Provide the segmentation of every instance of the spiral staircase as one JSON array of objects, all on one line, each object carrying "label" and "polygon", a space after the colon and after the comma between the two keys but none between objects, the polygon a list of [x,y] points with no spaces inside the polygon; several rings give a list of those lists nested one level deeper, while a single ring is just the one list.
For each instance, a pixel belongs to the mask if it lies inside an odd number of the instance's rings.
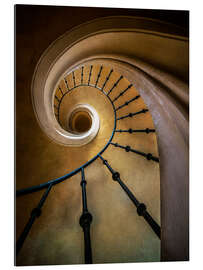
[{"label": "spiral staircase", "polygon": [[[175,136],[174,130],[179,130],[181,138],[187,139],[183,130],[185,123],[184,105],[177,111],[169,99],[165,104],[165,98],[160,89],[178,89],[175,94],[179,99],[186,100],[186,86],[182,81],[147,64],[129,53],[129,45],[146,38],[146,30],[138,32],[142,19],[110,17],[85,24],[66,33],[52,44],[42,56],[35,70],[32,82],[32,103],[40,130],[40,136],[33,129],[33,151],[23,170],[28,171],[32,169],[27,187],[22,186],[20,181],[17,181],[17,213],[16,252],[18,265],[97,263],[160,261],[162,232],[161,227],[160,192],[160,164],[162,164],[162,154],[159,158],[158,144],[163,145],[160,135],[161,126],[164,122],[172,135]],[[177,50],[181,52],[187,41],[176,28],[173,38],[177,44],[173,43],[171,36],[167,36],[173,48],[180,46]],[[161,50],[165,50],[166,32],[161,40],[151,41],[157,46],[159,41]],[[150,35],[161,22],[152,21]],[[171,126],[177,116],[180,126]],[[115,47],[108,52],[111,41]],[[165,165],[165,153],[161,145]],[[100,49],[102,39],[104,48]]]}]

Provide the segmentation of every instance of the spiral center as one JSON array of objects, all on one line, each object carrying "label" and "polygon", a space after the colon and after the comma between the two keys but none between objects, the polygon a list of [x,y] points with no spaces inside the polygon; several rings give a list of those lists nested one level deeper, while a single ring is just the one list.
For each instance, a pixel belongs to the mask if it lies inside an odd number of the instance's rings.
[{"label": "spiral center", "polygon": [[88,112],[84,111],[77,111],[79,112],[75,112],[70,118],[70,120],[69,124],[72,130],[78,133],[81,133],[86,132],[90,129],[92,125],[92,121],[91,117]]}]

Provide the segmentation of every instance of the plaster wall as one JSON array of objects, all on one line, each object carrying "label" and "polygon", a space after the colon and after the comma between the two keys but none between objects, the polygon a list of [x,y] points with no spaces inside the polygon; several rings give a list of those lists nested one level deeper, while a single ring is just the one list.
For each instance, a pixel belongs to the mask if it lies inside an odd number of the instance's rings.
[{"label": "plaster wall", "polygon": [[[112,180],[111,176],[100,160],[98,160],[85,170],[86,178],[88,183],[87,188],[88,203],[89,209],[93,216],[93,222],[91,230],[92,244],[94,263],[148,261],[160,261],[160,241],[143,219],[137,215],[135,207],[117,183]],[[22,265],[84,263],[83,252],[83,232],[78,222],[81,214],[81,190],[80,185],[81,175],[79,174],[53,188],[43,209],[43,214],[33,227],[17,259],[17,264]],[[79,167],[97,154],[105,145],[111,135],[114,124],[114,115],[111,104],[104,94],[96,89],[88,87],[80,87],[65,96],[61,105],[60,114],[60,120],[65,122],[65,117],[72,106],[79,103],[89,104],[96,109],[100,117],[100,129],[96,138],[89,144],[79,147],[66,147],[57,144],[46,137],[41,141],[37,130],[27,128],[27,134],[30,133],[34,139],[25,145],[26,151],[20,160],[27,160],[24,170],[18,170],[17,179],[17,188],[23,187],[25,178],[29,179],[27,186],[36,185],[37,181],[42,182],[42,173],[45,179],[50,179],[58,177]],[[103,155],[110,163],[112,167],[120,172],[122,179],[135,194],[138,199],[146,204],[151,215],[160,225],[160,187],[159,164],[154,162],[150,162],[143,158],[132,153],[128,153],[110,146]],[[151,152],[154,156],[158,156],[156,134],[126,134],[120,135],[119,133],[114,136],[114,141],[124,145],[128,144],[144,152]],[[28,218],[26,214],[34,207],[42,193],[36,193],[17,198],[17,238]],[[153,122],[149,112],[134,119],[128,119],[119,123],[117,129],[126,129],[130,127],[135,129],[154,128]],[[141,98],[118,112],[118,117],[133,111],[138,111],[147,107]],[[124,97],[115,102],[116,107],[139,94],[134,87]],[[129,85],[128,80],[124,79],[111,94],[112,100],[123,89]],[[109,68],[104,69],[103,75],[97,86],[101,86],[109,72]],[[119,75],[115,73],[106,88],[110,88]],[[99,66],[96,66],[90,83],[94,84]],[[26,205],[26,212],[21,211]],[[83,80],[89,75],[87,71]],[[32,170],[32,177],[28,176]],[[29,158],[31,152],[33,157]],[[76,82],[78,78],[76,73]]]},{"label": "plaster wall", "polygon": [[[33,8],[18,5],[17,10],[16,45],[16,181],[16,188],[18,189],[42,183],[43,179],[51,179],[59,176],[82,163],[88,157],[84,155],[76,156],[76,149],[71,151],[71,158],[68,150],[50,140],[41,130],[36,120],[31,104],[30,87],[34,69],[42,53],[52,41],[65,32],[78,24],[100,16],[113,15],[137,15],[131,10],[125,10],[95,9],[95,12],[81,12],[81,10],[63,8],[39,7]],[[160,258],[160,249],[159,244],[147,226],[137,216],[134,209],[125,194],[121,195],[119,186],[114,183],[100,163],[96,161],[86,170],[88,182],[87,188],[89,209],[93,215],[97,230],[92,229],[93,239],[93,246],[95,262],[109,262],[110,258],[117,262],[135,261],[141,258],[145,260],[156,260]],[[83,263],[83,236],[78,221],[81,211],[81,205],[80,176],[74,176],[73,178],[54,187],[43,209],[43,214],[33,228],[18,259],[17,265],[40,264],[69,263]],[[162,242],[162,260],[183,260],[188,258],[188,229],[183,226],[188,220],[188,189],[188,172],[184,171],[179,176],[180,180],[176,190],[170,188],[170,181],[165,183],[161,195],[169,202],[173,201],[177,206],[177,195],[179,199],[178,208],[171,208],[171,204],[164,204],[162,217],[168,225],[165,238]],[[159,170],[156,164],[146,169],[154,175],[144,173],[139,169],[149,165],[146,161],[134,156],[129,158],[128,153],[124,152],[123,159],[118,154],[118,150],[112,147],[109,152],[115,157],[112,167],[116,167],[117,163],[123,172],[121,177],[130,187],[134,188],[134,174],[124,167],[125,162],[130,166],[138,166],[139,175],[136,192],[147,205],[158,222],[160,221],[159,210]],[[187,119],[188,103],[174,90],[172,110],[175,127],[181,127],[179,134],[184,134],[185,140],[176,140],[183,164],[188,164],[187,155],[188,155],[187,144],[188,138],[184,131],[188,127],[184,126],[184,121],[180,122],[176,115],[176,106],[182,110]],[[187,55],[188,47],[184,49],[185,58],[177,58],[180,56],[178,52],[170,54],[171,50],[167,51],[168,60],[157,57],[157,66],[160,70],[175,73],[173,68],[178,67],[177,75],[184,81],[188,81]],[[16,237],[18,237],[29,216],[31,211],[36,205],[43,191],[17,198],[17,226]],[[174,175],[172,179],[173,185],[177,184],[176,177],[181,168],[176,167],[161,168],[162,179],[167,179],[173,169]],[[176,18],[172,16],[161,16],[184,27],[185,16],[181,22],[179,14]],[[144,150],[148,150],[151,145],[137,136],[136,141]],[[105,135],[109,135],[112,120],[108,118],[109,124],[105,126]],[[107,103],[105,112],[100,105],[100,109],[102,117],[111,109]],[[152,136],[153,146],[151,150],[157,153],[156,138]],[[144,83],[149,89],[154,87],[154,81],[151,85],[148,77]],[[143,80],[138,77],[137,89],[142,90]],[[103,145],[103,138],[98,139],[95,149]],[[144,118],[144,122],[140,119],[138,126],[143,123],[152,123],[150,119]],[[167,131],[163,128],[158,136],[167,136]],[[89,156],[94,155],[87,145],[85,150]],[[164,159],[162,164],[167,164],[167,156],[160,152]],[[131,224],[138,224],[138,227],[126,226],[126,220]],[[178,217],[176,225],[172,222],[174,215]],[[173,157],[175,146],[168,150]],[[125,253],[120,247],[125,242],[126,248]],[[182,85],[172,79],[173,86]],[[152,12],[150,17],[161,18],[156,14]],[[160,82],[154,89],[159,91]],[[138,231],[142,232],[142,238],[137,235]],[[170,75],[163,81],[168,83]],[[111,159],[107,151],[105,158]],[[167,99],[170,95],[170,90],[165,101],[167,106]],[[138,14],[148,15],[146,11]],[[148,91],[149,97],[155,95]],[[155,63],[148,58],[149,62],[153,65]],[[118,234],[120,229],[124,237]],[[83,96],[85,103],[88,96]],[[153,101],[150,108],[153,112]],[[149,100],[146,93],[145,101]],[[182,31],[183,36],[188,33]],[[100,95],[96,91],[93,95]],[[95,96],[95,100],[102,98]],[[120,213],[126,214],[119,217]],[[133,252],[136,247],[137,253]],[[47,28],[47,21],[50,27]]]}]

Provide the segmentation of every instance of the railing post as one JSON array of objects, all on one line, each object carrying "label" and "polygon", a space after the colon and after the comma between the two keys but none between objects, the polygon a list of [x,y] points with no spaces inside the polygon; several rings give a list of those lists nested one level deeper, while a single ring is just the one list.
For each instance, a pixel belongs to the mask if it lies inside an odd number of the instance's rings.
[{"label": "railing post", "polygon": [[88,86],[89,86],[92,73],[92,70],[93,66],[91,64],[90,69],[88,82]]},{"label": "railing post", "polygon": [[74,72],[73,70],[72,74],[74,86],[74,89],[76,87],[75,76]]},{"label": "railing post", "polygon": [[112,91],[118,84],[120,81],[121,80],[123,79],[123,76],[119,76],[121,77],[115,82],[117,83],[114,83],[114,84],[110,90],[108,91],[107,96],[109,96],[109,95]]},{"label": "railing post", "polygon": [[121,92],[120,93],[113,101],[114,102],[127,92],[133,85],[131,83],[128,87]]},{"label": "railing post", "polygon": [[101,74],[103,67],[104,66],[101,66],[99,71],[95,85],[96,88],[98,83],[98,82],[101,75]]},{"label": "railing post", "polygon": [[111,69],[111,70],[106,78],[106,79],[101,89],[102,93],[103,91],[103,90],[111,75],[113,71],[113,69]]},{"label": "railing post", "polygon": [[132,152],[145,157],[148,161],[152,160],[156,162],[159,162],[159,158],[158,158],[154,156],[150,153],[146,153],[139,151],[135,149],[133,149],[129,146],[128,145],[126,146],[120,145],[117,143],[111,143],[113,142],[109,143],[115,147],[118,147],[126,151],[127,152]]},{"label": "railing post", "polygon": [[90,229],[90,225],[92,221],[92,216],[89,212],[87,206],[86,186],[87,182],[86,182],[84,173],[84,169],[82,167],[81,171],[82,177],[81,184],[80,182],[82,189],[82,199],[83,211],[79,221],[80,226],[83,228],[84,235],[85,253],[85,263],[87,264],[91,264],[92,262],[92,255],[91,244]]},{"label": "railing post", "polygon": [[41,209],[48,195],[50,190],[51,190],[52,184],[50,184],[44,193],[37,207],[32,210],[31,215],[25,227],[18,240],[17,239],[16,248],[16,255],[18,255],[18,254],[21,249],[28,234],[36,218],[40,216],[41,214]]},{"label": "railing post", "polygon": [[146,210],[146,206],[142,203],[140,203],[134,195],[129,189],[123,182],[120,178],[120,174],[118,172],[114,171],[107,161],[100,155],[99,156],[100,158],[111,173],[112,175],[112,179],[115,181],[117,181],[125,192],[136,207],[137,208],[137,212],[139,216],[143,216],[144,218],[159,238],[161,237],[161,229],[160,227]]}]

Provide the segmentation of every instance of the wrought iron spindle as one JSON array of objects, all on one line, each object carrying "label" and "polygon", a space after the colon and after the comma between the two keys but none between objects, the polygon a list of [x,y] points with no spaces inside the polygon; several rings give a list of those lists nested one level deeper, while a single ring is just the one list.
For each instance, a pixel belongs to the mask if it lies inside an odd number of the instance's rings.
[{"label": "wrought iron spindle", "polygon": [[103,67],[104,66],[101,66],[99,71],[95,85],[96,88],[98,83],[98,82],[101,75],[101,74]]},{"label": "wrought iron spindle", "polygon": [[74,89],[76,87],[75,76],[74,72],[73,70],[72,74],[74,86]]},{"label": "wrought iron spindle", "polygon": [[114,82],[114,84],[107,94],[108,97],[109,95],[112,91],[118,84],[123,77],[124,76],[120,76],[120,77],[116,82],[115,84]]},{"label": "wrought iron spindle", "polygon": [[64,80],[68,91],[70,91],[70,89],[67,81],[65,77]]},{"label": "wrought iron spindle", "polygon": [[103,91],[104,88],[106,84],[110,78],[111,75],[113,71],[113,69],[111,69],[111,70],[106,78],[106,79],[101,89]]},{"label": "wrought iron spindle", "polygon": [[159,158],[155,157],[150,153],[147,153],[147,154],[143,152],[133,149],[129,146],[124,146],[120,145],[117,143],[113,143],[111,142],[110,144],[116,147],[118,147],[125,150],[127,152],[132,152],[140,155],[143,156],[148,160],[152,160],[158,162],[159,162]]},{"label": "wrought iron spindle", "polygon": [[144,132],[148,134],[156,131],[154,130],[156,129],[148,129],[150,128],[142,129],[138,130],[140,129],[135,130],[130,128],[127,130],[120,130],[122,129],[118,130],[115,130],[115,132],[119,132],[122,133],[123,132],[127,132],[131,134],[134,133],[143,133],[141,132],[145,133]]},{"label": "wrought iron spindle", "polygon": [[148,112],[148,109],[144,109],[142,110],[134,113],[130,113],[127,115],[117,118],[117,120],[121,120],[129,117],[132,117],[139,114]]},{"label": "wrought iron spindle", "polygon": [[141,95],[137,95],[137,96],[128,101],[127,101],[123,104],[117,108],[116,107],[116,111],[117,111],[122,108],[128,105],[135,100],[137,100],[140,96]]},{"label": "wrought iron spindle", "polygon": [[129,189],[120,178],[120,176],[119,172],[114,171],[110,165],[109,165],[108,161],[104,159],[101,155],[99,155],[100,159],[104,162],[103,163],[108,169],[111,173],[112,175],[112,179],[115,181],[117,181],[125,192],[136,207],[137,208],[137,212],[139,216],[143,216],[144,218],[159,238],[160,238],[161,234],[161,229],[160,227],[147,211],[147,208],[145,204],[139,202],[132,192]]},{"label": "wrought iron spindle", "polygon": [[[123,149],[127,152],[130,151],[145,157],[149,160],[159,162],[159,158],[155,157],[150,153],[147,154],[137,150],[133,149],[129,146],[123,146],[116,143],[112,143],[113,136],[115,132],[127,132],[131,133],[138,132],[146,132],[147,134],[151,132],[155,132],[155,130],[147,128],[142,130],[135,130],[130,128],[127,130],[116,130],[116,120],[120,120],[128,117],[132,117],[138,114],[147,112],[149,110],[145,109],[138,112],[133,113],[129,113],[129,114],[116,119],[116,111],[117,111],[135,100],[140,97],[139,95],[126,102],[120,106],[115,109],[113,102],[117,100],[129,90],[133,85],[131,84],[124,90],[112,101],[108,95],[109,95],[123,77],[122,75],[112,87],[107,94],[103,90],[111,76],[113,69],[112,68],[105,80],[101,89],[97,85],[99,81],[103,67],[101,66],[96,79],[95,85],[91,85],[90,82],[92,73],[93,65],[91,65],[89,72],[88,84],[84,84],[102,91],[107,97],[111,101],[113,108],[115,117],[114,122],[114,128],[110,139],[101,152],[94,157],[89,161],[80,167],[73,171],[63,176],[45,183],[35,186],[21,190],[16,190],[16,195],[18,196],[34,192],[46,187],[47,188],[40,201],[36,208],[32,209],[31,215],[27,223],[16,244],[16,251],[18,255],[18,253],[22,247],[25,240],[36,218],[40,216],[42,207],[53,184],[57,184],[67,179],[81,171],[82,179],[81,178],[82,198],[82,206],[83,210],[79,222],[80,226],[83,228],[84,236],[85,258],[85,263],[92,263],[92,255],[90,231],[90,227],[92,220],[92,216],[88,209],[87,204],[86,185],[87,183],[85,179],[84,168],[88,166],[95,160],[99,157],[111,173],[113,180],[117,181],[133,203],[136,206],[138,215],[143,216],[148,223],[160,239],[160,227],[154,220],[146,210],[146,206],[138,201],[134,195],[129,189],[123,182],[120,178],[120,174],[112,169],[108,162],[101,156],[110,144],[116,147],[119,147]],[[63,92],[60,86],[58,86],[59,90],[62,95],[61,99],[55,95],[55,99],[60,103],[56,105],[54,103],[54,108],[56,109],[55,114],[59,122],[59,110],[60,104],[63,98],[67,92],[72,90],[80,85],[76,85],[74,70],[72,74],[74,86],[73,88],[69,88],[66,78],[64,78],[65,83],[68,91]],[[81,86],[84,82],[84,68],[82,65],[81,75]]]},{"label": "wrought iron spindle", "polygon": [[21,249],[28,234],[36,218],[40,216],[42,211],[41,210],[42,207],[51,189],[52,185],[53,184],[50,184],[44,193],[37,207],[32,210],[31,215],[24,229],[19,238],[17,241],[16,246],[16,252],[17,256],[18,254]]},{"label": "wrought iron spindle", "polygon": [[91,264],[92,262],[92,253],[91,246],[90,229],[90,225],[92,221],[92,216],[89,212],[87,206],[86,186],[87,183],[85,179],[84,169],[82,167],[81,172],[82,178],[81,182],[82,192],[82,199],[83,211],[79,221],[80,226],[83,228],[84,235],[85,253],[85,263],[87,264]]},{"label": "wrought iron spindle", "polygon": [[60,99],[55,95],[55,99],[60,103]]},{"label": "wrought iron spindle", "polygon": [[82,65],[81,76],[81,84],[83,84],[83,73],[84,67]]},{"label": "wrought iron spindle", "polygon": [[58,122],[60,122],[59,117],[59,112],[60,102],[58,106],[57,107],[54,103],[54,108],[58,111],[54,113],[56,114],[55,115],[58,120]]},{"label": "wrought iron spindle", "polygon": [[88,82],[88,87],[90,82],[92,71],[93,66],[91,64],[90,69],[90,70]]},{"label": "wrought iron spindle", "polygon": [[62,98],[64,94],[60,86],[59,85],[59,89],[62,95]]},{"label": "wrought iron spindle", "polygon": [[133,85],[131,83],[128,87],[121,92],[120,93],[113,101],[114,102],[127,92]]}]

